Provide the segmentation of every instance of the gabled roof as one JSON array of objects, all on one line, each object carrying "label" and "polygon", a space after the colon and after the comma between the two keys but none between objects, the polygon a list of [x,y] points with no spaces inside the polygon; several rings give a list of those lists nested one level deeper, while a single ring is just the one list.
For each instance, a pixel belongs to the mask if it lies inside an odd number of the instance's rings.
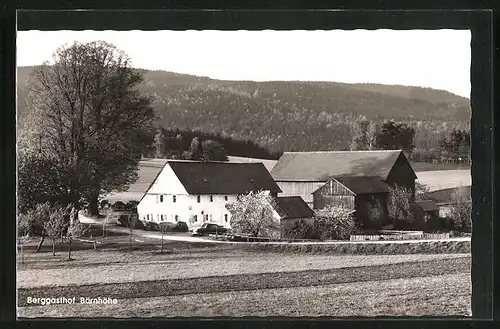
[{"label": "gabled roof", "polygon": [[376,176],[384,180],[386,179],[397,160],[400,155],[403,154],[401,150],[384,150],[380,151],[329,151],[307,152],[285,152],[278,161],[271,172],[271,174],[276,181],[328,181],[331,177],[346,176]]},{"label": "gabled roof", "polygon": [[417,201],[415,202],[417,206],[421,208],[424,212],[435,211],[439,211],[439,207],[435,202],[428,200],[420,200],[422,201]]},{"label": "gabled roof", "polygon": [[244,194],[251,191],[268,190],[272,193],[278,193],[282,192],[262,163],[249,163],[205,162],[181,161],[168,161],[168,164],[172,169],[188,193],[193,195],[204,194]]},{"label": "gabled roof", "polygon": [[[328,181],[324,186],[329,185],[330,181],[335,180],[344,186],[349,190],[356,195],[376,194],[381,193],[389,193],[389,185],[381,180],[380,178],[376,177],[352,176],[341,176],[339,177],[335,177]],[[320,189],[313,192],[314,193]]]},{"label": "gabled roof", "polygon": [[463,186],[465,187],[460,187],[438,190],[425,193],[425,198],[434,202],[438,204],[451,204],[455,203],[454,198],[454,193],[464,193],[467,200],[471,200],[471,186]]},{"label": "gabled roof", "polygon": [[276,198],[276,210],[280,216],[284,219],[307,218],[311,218],[314,216],[314,212],[300,196],[294,196],[292,197],[280,197]]},{"label": "gabled roof", "polygon": [[233,156],[228,156],[228,161],[231,163],[263,163],[263,164],[269,172],[270,172],[277,162],[277,160],[262,159],[245,157]]}]

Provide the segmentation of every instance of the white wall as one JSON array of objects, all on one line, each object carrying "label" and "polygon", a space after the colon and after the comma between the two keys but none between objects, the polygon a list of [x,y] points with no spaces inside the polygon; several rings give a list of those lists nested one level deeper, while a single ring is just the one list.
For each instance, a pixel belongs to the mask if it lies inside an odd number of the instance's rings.
[{"label": "white wall", "polygon": [[[163,221],[173,222],[180,221],[186,222],[190,228],[201,226],[205,220],[202,215],[208,215],[208,221],[216,223],[225,227],[230,227],[230,214],[225,207],[226,203],[236,200],[236,195],[227,195],[227,202],[224,195],[213,195],[210,202],[210,195],[200,195],[200,203],[197,202],[197,195],[189,195],[186,190],[169,165],[167,164],[151,187],[147,192],[137,207],[140,220],[145,221],[161,222],[163,217]],[[197,220],[193,221],[196,214]],[[227,221],[224,219],[227,214]]]},{"label": "white wall", "polygon": [[[137,208],[140,220],[144,221],[148,221],[149,214],[149,221],[160,222],[163,214],[163,220],[175,223],[177,214],[177,221],[182,221],[187,223],[190,229],[194,227],[199,227],[205,222],[211,222],[229,228],[231,216],[225,205],[229,202],[236,200],[236,195],[212,195],[212,200],[209,195],[200,195],[200,201],[198,204],[198,196],[194,195],[176,195],[176,202],[172,202],[174,194],[158,194],[147,193]],[[161,202],[161,195],[163,196],[163,202]],[[208,215],[208,220],[204,216]],[[225,216],[227,214],[227,222]],[[224,198],[227,197],[227,202]]]}]

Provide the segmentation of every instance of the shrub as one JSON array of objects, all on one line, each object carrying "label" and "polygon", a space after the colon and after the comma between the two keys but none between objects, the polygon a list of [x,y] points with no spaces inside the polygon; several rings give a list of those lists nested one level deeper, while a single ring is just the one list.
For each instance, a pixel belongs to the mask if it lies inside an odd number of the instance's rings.
[{"label": "shrub", "polygon": [[289,228],[282,229],[282,238],[293,239],[311,239],[315,238],[315,232],[314,225],[303,219],[295,220],[293,227]]},{"label": "shrub", "polygon": [[389,192],[388,202],[387,203],[389,218],[393,221],[395,229],[403,229],[407,228],[414,219],[413,212],[413,208],[412,203],[413,199],[411,190],[404,187],[397,186],[395,187],[390,187]]},{"label": "shrub", "polygon": [[[119,225],[129,228],[129,215],[127,214],[122,214],[124,215],[120,215],[118,218]],[[138,229],[143,230],[145,229],[145,225],[139,220],[138,220],[135,222],[134,229]]]},{"label": "shrub", "polygon": [[140,223],[144,226],[144,230],[149,231],[160,231],[160,227],[158,223],[148,221],[150,222],[146,222]]},{"label": "shrub", "polygon": [[471,203],[463,200],[459,200],[450,210],[450,215],[452,222],[453,229],[457,231],[466,233],[470,233],[472,224],[471,219]]},{"label": "shrub", "polygon": [[314,230],[314,237],[321,239],[325,239],[344,240],[349,239],[350,235],[354,233],[357,229],[357,225],[351,210],[334,205],[329,205],[326,207],[316,211]]},{"label": "shrub", "polygon": [[163,232],[172,232],[176,226],[176,224],[171,222],[162,222],[158,225],[159,227],[159,229]]},{"label": "shrub", "polygon": [[132,212],[137,213],[137,208],[138,202],[136,201],[130,201],[125,204],[125,210],[128,211]]},{"label": "shrub", "polygon": [[189,231],[189,227],[188,226],[185,222],[181,221],[180,221],[176,223],[176,224],[172,229],[172,231],[177,232],[187,232]]}]

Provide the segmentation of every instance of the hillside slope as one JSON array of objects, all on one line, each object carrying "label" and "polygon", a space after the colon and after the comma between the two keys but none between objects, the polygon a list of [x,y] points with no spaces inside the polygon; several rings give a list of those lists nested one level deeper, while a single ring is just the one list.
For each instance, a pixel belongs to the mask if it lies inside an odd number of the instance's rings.
[{"label": "hillside slope", "polygon": [[[355,120],[361,116],[378,121],[386,119],[404,120],[411,123],[423,122],[430,132],[439,128],[443,123],[462,128],[468,125],[470,117],[469,100],[447,92],[426,88],[369,84],[351,84],[331,82],[304,82],[282,81],[261,82],[245,81],[224,81],[207,78],[161,71],[143,71],[145,79],[139,90],[153,98],[159,124],[165,128],[207,131],[238,139],[250,139],[274,151],[324,150],[329,149],[344,149],[348,147],[351,137],[351,128]],[[26,106],[26,85],[31,67],[19,67],[18,72],[18,91],[19,113],[24,113]]]}]

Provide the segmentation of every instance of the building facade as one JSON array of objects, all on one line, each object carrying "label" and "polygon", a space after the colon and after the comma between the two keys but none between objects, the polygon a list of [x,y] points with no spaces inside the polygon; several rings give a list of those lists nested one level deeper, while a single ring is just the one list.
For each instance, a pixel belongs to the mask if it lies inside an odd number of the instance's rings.
[{"label": "building facade", "polygon": [[239,195],[260,191],[268,191],[274,198],[281,191],[270,175],[266,168],[260,163],[237,163],[211,162],[207,163],[191,161],[169,160],[154,180],[140,201],[137,209],[140,220],[144,222],[169,222],[173,223],[185,222],[190,229],[198,227],[207,222],[215,223],[228,228],[230,227],[231,215],[226,208],[226,204],[236,200]]},{"label": "building facade", "polygon": [[343,207],[354,211],[354,215],[361,228],[368,229],[378,229],[383,225],[389,223],[387,206],[387,202],[389,191],[389,185],[376,177],[337,177],[331,179],[325,184],[313,193],[313,203],[314,209],[321,209],[331,204]]}]

